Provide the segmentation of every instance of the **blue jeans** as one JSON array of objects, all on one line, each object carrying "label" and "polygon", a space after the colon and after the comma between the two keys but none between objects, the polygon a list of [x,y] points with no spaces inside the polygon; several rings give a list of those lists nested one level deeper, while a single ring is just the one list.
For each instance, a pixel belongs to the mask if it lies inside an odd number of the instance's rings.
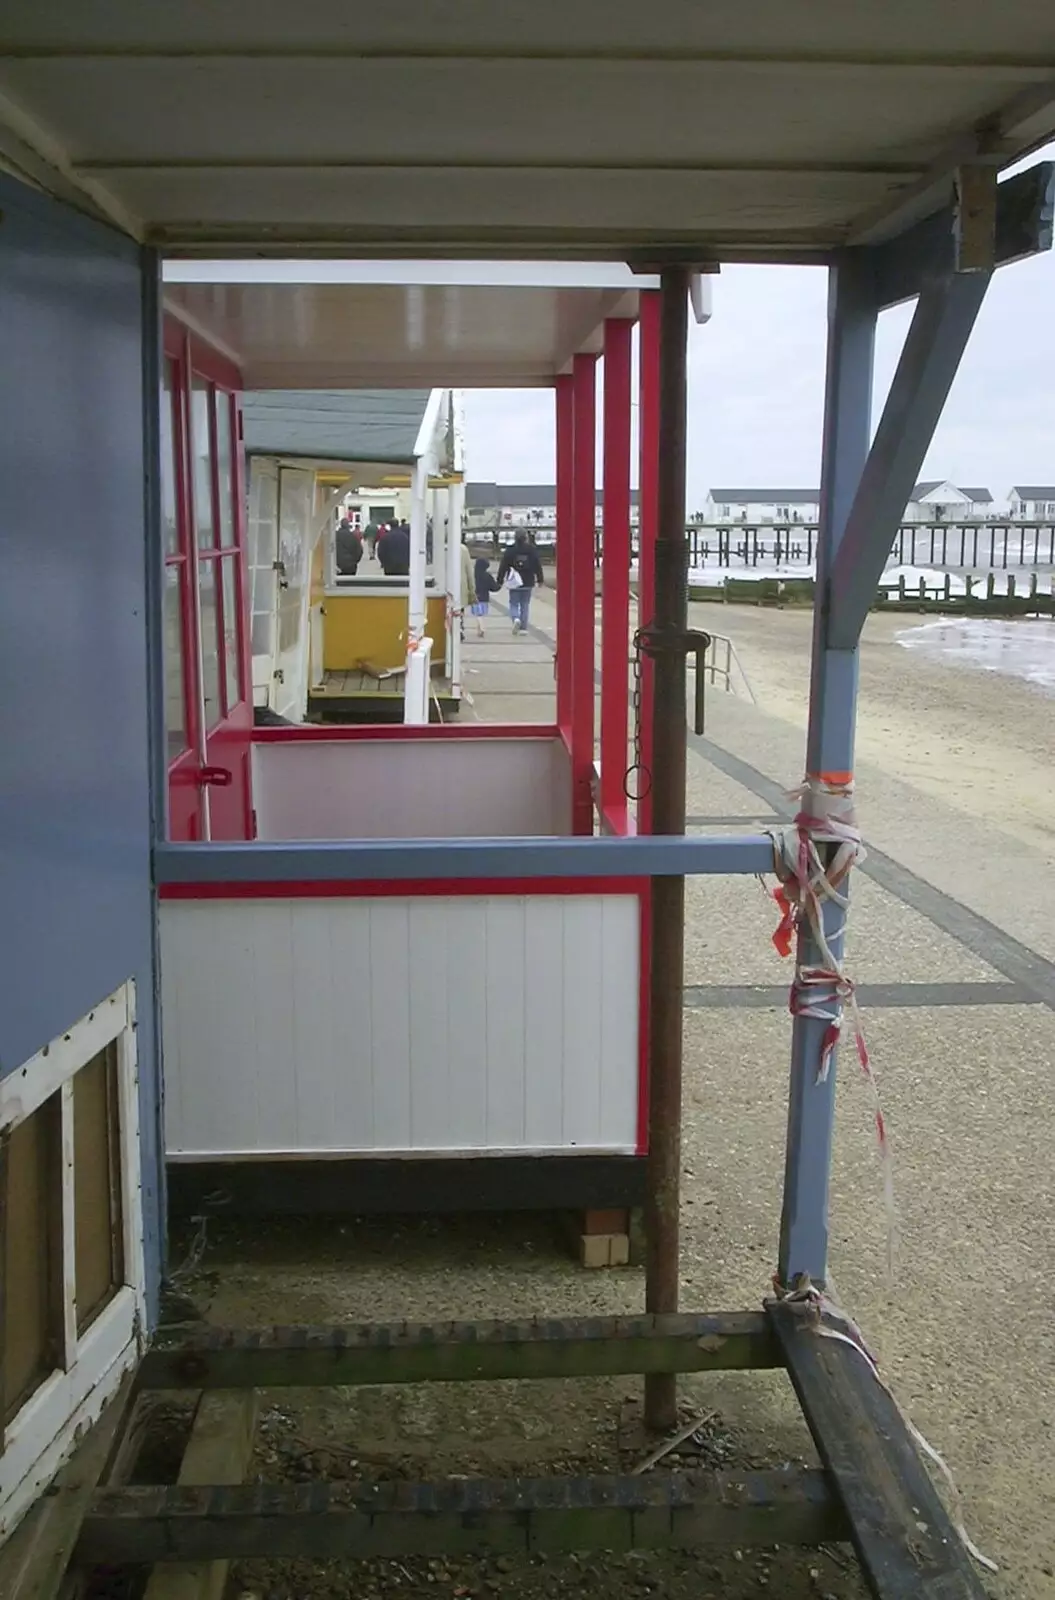
[{"label": "blue jeans", "polygon": [[527,628],[532,589],[523,584],[521,587],[507,591],[511,621],[519,622],[522,628]]}]

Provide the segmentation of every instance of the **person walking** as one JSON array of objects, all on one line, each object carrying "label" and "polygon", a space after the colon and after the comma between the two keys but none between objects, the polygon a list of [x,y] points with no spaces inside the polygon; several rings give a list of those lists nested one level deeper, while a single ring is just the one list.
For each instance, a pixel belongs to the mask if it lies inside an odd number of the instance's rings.
[{"label": "person walking", "polygon": [[458,603],[461,641],[465,642],[465,613],[473,604],[475,597],[475,587],[473,563],[468,546],[463,540],[460,546],[460,591]]},{"label": "person walking", "polygon": [[377,556],[385,576],[408,576],[410,569],[410,538],[409,527],[405,524],[391,524],[379,539],[377,546]]},{"label": "person walking", "polygon": [[508,599],[514,634],[520,633],[528,624],[531,595],[536,586],[543,587],[544,579],[541,561],[536,547],[530,542],[526,531],[520,530],[516,534],[513,544],[507,547],[501,558],[497,575],[499,587],[505,587]]},{"label": "person walking", "polygon": [[366,550],[370,559],[374,558],[380,530],[376,522],[371,519],[366,526],[364,535]]},{"label": "person walking", "polygon": [[338,574],[344,576],[355,576],[363,555],[363,544],[358,532],[348,517],[344,516],[336,529],[335,549],[336,563]]},{"label": "person walking", "polygon": [[489,559],[485,556],[478,556],[475,561],[473,569],[473,592],[474,596],[471,607],[471,611],[477,622],[477,637],[482,640],[485,636],[483,620],[489,613],[490,597],[499,587],[497,580],[491,572]]}]

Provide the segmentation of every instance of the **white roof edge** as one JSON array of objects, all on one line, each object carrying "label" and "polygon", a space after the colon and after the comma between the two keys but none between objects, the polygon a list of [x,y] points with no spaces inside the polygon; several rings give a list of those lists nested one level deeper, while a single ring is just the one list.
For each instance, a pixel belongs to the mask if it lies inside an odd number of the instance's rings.
[{"label": "white roof edge", "polygon": [[441,413],[448,390],[441,388],[432,388],[418,433],[414,449],[415,459],[427,461],[433,449]]},{"label": "white roof edge", "polygon": [[659,275],[636,273],[621,263],[452,261],[274,260],[212,260],[182,259],[163,261],[163,281],[167,283],[270,284],[334,284],[430,287],[484,287],[617,290],[632,291],[660,288]]}]

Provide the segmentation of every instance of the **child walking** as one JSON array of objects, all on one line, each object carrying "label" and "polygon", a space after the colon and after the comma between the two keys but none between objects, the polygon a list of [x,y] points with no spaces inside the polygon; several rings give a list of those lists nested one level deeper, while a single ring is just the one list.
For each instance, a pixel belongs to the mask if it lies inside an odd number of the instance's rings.
[{"label": "child walking", "polygon": [[471,611],[477,622],[477,637],[481,639],[485,638],[483,620],[489,613],[490,597],[499,587],[497,579],[491,574],[488,557],[478,556],[474,564],[474,583],[475,597],[471,606]]}]

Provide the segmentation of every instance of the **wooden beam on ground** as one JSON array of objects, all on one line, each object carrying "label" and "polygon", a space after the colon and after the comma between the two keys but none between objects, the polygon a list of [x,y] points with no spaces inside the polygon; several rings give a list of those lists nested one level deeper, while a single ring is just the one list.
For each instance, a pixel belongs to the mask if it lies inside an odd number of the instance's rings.
[{"label": "wooden beam on ground", "polygon": [[135,1473],[138,1461],[148,1437],[159,1406],[164,1403],[161,1396],[140,1391],[132,1399],[127,1409],[125,1422],[116,1440],[99,1483],[114,1487],[122,1486],[130,1482]]},{"label": "wooden beam on ground", "polygon": [[817,1543],[846,1537],[846,1525],[818,1469],[789,1471],[655,1474],[620,1477],[496,1481],[461,1479],[444,1483],[278,1484],[238,1488],[142,1488],[99,1492],[82,1530],[78,1556],[86,1562],[139,1563],[173,1555],[188,1559],[300,1557],[329,1560],[506,1552],[612,1550]]},{"label": "wooden beam on ground", "polygon": [[49,1491],[45,1490],[0,1551],[0,1595],[5,1600],[51,1600],[58,1592],[78,1538],[84,1514],[111,1457],[123,1423],[132,1385],[130,1374],[122,1382],[117,1393],[76,1448],[67,1464],[59,1471]]},{"label": "wooden beam on ground", "polygon": [[881,1600],[984,1600],[985,1590],[961,1540],[951,1522],[891,1395],[875,1376],[866,1360],[846,1343],[823,1336],[815,1310],[777,1302],[768,1310],[806,1421],[849,1524],[850,1534],[872,1594]]},{"label": "wooden beam on ground", "polygon": [[[200,1400],[177,1482],[182,1488],[204,1485],[242,1485],[251,1461],[257,1418],[257,1396],[252,1390],[205,1392]],[[180,1563],[165,1561],[154,1568],[145,1590],[145,1600],[222,1600],[227,1583],[228,1562],[221,1558]]]},{"label": "wooden beam on ground", "polygon": [[509,1322],[368,1325],[347,1327],[306,1327],[257,1331],[208,1330],[174,1344],[150,1349],[140,1365],[139,1380],[141,1387],[219,1389],[367,1385],[394,1383],[576,1377],[774,1367],[782,1362],[766,1317],[761,1313],[734,1313],[552,1319]]}]

